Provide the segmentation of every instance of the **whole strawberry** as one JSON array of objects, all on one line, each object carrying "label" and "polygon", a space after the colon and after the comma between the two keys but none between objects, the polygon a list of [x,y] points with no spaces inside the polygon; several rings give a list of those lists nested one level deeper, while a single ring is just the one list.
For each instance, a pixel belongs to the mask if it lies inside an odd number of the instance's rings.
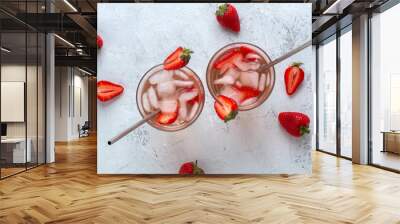
[{"label": "whole strawberry", "polygon": [[103,45],[103,41],[104,42],[101,36],[97,35],[96,42],[98,50],[99,49],[101,49]]},{"label": "whole strawberry", "polygon": [[287,132],[293,136],[298,137],[300,137],[306,134],[310,133],[309,127],[310,121],[309,117],[307,115],[297,112],[283,112],[279,114],[278,118],[280,123]]},{"label": "whole strawberry", "polygon": [[202,170],[197,164],[197,160],[194,162],[187,162],[181,165],[179,172],[180,175],[193,175],[204,174],[203,168]]},{"label": "whole strawberry", "polygon": [[235,32],[239,32],[240,30],[240,23],[238,14],[236,8],[232,5],[228,3],[226,3],[219,6],[216,12],[216,18],[220,25]]}]

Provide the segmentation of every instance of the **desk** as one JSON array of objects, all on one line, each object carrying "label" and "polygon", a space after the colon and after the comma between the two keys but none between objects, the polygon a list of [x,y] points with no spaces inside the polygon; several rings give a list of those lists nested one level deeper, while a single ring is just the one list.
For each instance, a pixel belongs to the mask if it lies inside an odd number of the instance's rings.
[{"label": "desk", "polygon": [[383,135],[383,151],[381,152],[390,152],[398,154],[400,154],[400,132],[398,131],[385,131],[380,133],[384,134]]},{"label": "desk", "polygon": [[[31,162],[31,143],[32,143],[30,138],[27,138],[27,142],[26,153],[25,150],[25,138],[8,138],[4,139],[1,139],[2,150],[2,158],[6,158],[6,162],[8,159],[8,162],[13,163],[20,163]],[[8,154],[12,154],[12,157],[8,156],[7,154]],[[6,154],[4,157],[3,154]]]}]

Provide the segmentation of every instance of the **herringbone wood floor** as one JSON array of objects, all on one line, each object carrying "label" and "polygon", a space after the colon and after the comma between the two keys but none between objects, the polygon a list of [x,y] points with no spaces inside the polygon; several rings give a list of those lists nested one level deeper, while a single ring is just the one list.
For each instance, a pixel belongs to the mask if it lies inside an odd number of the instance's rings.
[{"label": "herringbone wood floor", "polygon": [[313,156],[314,170],[312,175],[276,176],[232,176],[192,177],[186,178],[163,176],[96,176],[96,139],[92,137],[80,141],[57,145],[57,163],[40,167],[10,178],[0,181],[0,223],[173,223],[293,223],[369,223],[373,224],[400,223],[400,175],[367,166],[352,165],[349,161],[316,152]]}]

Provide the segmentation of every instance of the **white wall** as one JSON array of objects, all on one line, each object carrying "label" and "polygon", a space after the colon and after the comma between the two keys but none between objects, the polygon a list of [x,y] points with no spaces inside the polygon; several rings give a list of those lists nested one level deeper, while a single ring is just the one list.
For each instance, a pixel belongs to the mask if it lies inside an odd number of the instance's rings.
[{"label": "white wall", "polygon": [[[37,117],[36,113],[32,113],[32,111],[36,111],[37,104],[36,102],[36,84],[37,80],[32,78],[30,75],[33,74],[36,76],[36,66],[31,66],[25,67],[25,65],[10,64],[8,65],[1,65],[1,76],[2,74],[1,81],[5,82],[10,81],[26,82],[25,78],[27,70],[28,77],[27,100],[27,107],[30,107],[27,114],[28,126],[28,137],[30,132],[29,128],[31,127],[36,131],[36,123]],[[7,133],[8,137],[25,137],[25,122],[7,122],[8,126],[7,127]],[[7,108],[0,108],[3,110],[7,110]],[[35,88],[28,88],[34,86]],[[35,136],[37,132],[35,131]]]},{"label": "white wall", "polygon": [[84,122],[88,120],[88,78],[78,70],[70,67],[56,67],[55,98],[55,141],[67,141],[79,138],[78,128],[78,124],[83,125]]},{"label": "white wall", "polygon": [[[44,144],[45,146],[44,138],[45,132],[44,127],[45,123],[44,118],[44,86],[42,68],[28,65],[27,67],[23,64],[5,64],[1,66],[1,82],[14,81],[26,83],[26,108],[22,108],[22,110],[26,110],[27,120],[23,122],[7,122],[7,137],[12,138],[24,138],[26,136],[30,141],[32,152],[32,158],[36,158],[33,160],[35,163],[37,157],[40,163],[44,163]],[[10,110],[10,108],[1,108],[1,110]],[[36,156],[37,151],[39,153],[38,157]],[[6,95],[1,97],[7,97]]]}]

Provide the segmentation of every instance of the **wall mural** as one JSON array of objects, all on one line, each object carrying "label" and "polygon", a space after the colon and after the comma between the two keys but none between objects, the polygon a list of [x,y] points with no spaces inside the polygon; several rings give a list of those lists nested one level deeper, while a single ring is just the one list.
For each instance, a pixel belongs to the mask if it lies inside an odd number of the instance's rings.
[{"label": "wall mural", "polygon": [[311,4],[289,4],[245,3],[225,4],[219,3],[123,4],[101,3],[98,7],[98,163],[98,174],[230,174],[311,173],[312,124],[313,108],[313,86],[311,76]]}]

